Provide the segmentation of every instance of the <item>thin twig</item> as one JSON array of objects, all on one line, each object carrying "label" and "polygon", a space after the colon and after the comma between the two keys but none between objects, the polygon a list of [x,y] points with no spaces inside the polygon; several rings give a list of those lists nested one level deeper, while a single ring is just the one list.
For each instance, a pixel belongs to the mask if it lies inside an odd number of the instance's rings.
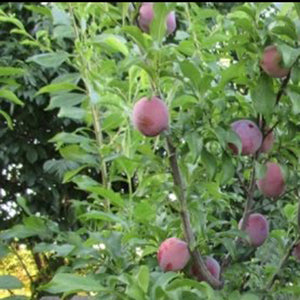
[{"label": "thin twig", "polygon": [[[104,187],[110,187],[110,184],[108,180],[107,169],[106,164],[100,152],[103,142],[102,131],[101,124],[99,118],[99,113],[98,109],[95,105],[91,103],[91,112],[92,112],[94,132],[96,139],[100,161],[101,176],[102,183]],[[90,72],[90,69],[89,64],[85,59],[84,54],[83,56],[81,51],[79,54],[81,61],[83,71],[82,72],[83,78],[86,88],[86,93],[89,98],[90,98],[88,85],[87,84],[88,76],[86,76],[86,72]],[[74,30],[77,38],[79,42],[80,40],[80,36],[79,31],[77,27],[75,16],[72,5],[69,2],[69,8],[70,14],[72,18]],[[107,199],[107,205],[109,208],[109,202]]]},{"label": "thin twig", "polygon": [[283,267],[286,263],[291,254],[292,251],[295,246],[299,241],[298,238],[296,238],[287,249],[287,251],[286,253],[281,260],[276,271],[266,285],[264,289],[264,290],[268,291],[271,290],[272,287],[275,282],[276,278],[280,272]]},{"label": "thin twig", "polygon": [[192,229],[190,221],[190,217],[187,206],[186,192],[186,188],[181,175],[177,160],[176,148],[175,148],[169,135],[167,135],[166,139],[167,143],[167,147],[169,152],[169,160],[172,171],[173,180],[180,204],[181,209],[180,213],[183,225],[185,237],[186,240],[197,270],[207,283],[208,282],[214,289],[219,289],[223,287],[223,283],[215,278],[208,270],[202,257],[200,253],[196,248],[196,243],[194,235]]},{"label": "thin twig", "polygon": [[289,72],[285,79],[283,81],[281,85],[280,89],[277,94],[276,101],[276,105],[278,104],[281,98],[281,96],[282,96],[287,85],[290,78],[291,72]]},{"label": "thin twig", "polygon": [[31,286],[34,282],[33,277],[32,277],[27,268],[21,257],[18,253],[18,252],[14,247],[12,244],[11,247],[10,247],[13,254],[16,255],[16,256],[25,272],[31,283]]}]

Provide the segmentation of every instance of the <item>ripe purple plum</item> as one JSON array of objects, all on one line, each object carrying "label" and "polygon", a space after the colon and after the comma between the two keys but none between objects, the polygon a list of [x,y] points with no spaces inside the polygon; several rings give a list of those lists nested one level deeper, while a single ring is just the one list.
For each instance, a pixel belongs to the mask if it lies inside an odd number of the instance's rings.
[{"label": "ripe purple plum", "polygon": [[274,139],[275,139],[273,131],[269,132],[270,129],[268,128],[266,128],[266,133],[268,133],[268,135],[264,138],[261,148],[261,152],[266,153],[268,153],[271,149],[274,143]]},{"label": "ripe purple plum", "polygon": [[265,174],[263,178],[259,179],[257,183],[259,190],[261,191],[263,195],[267,197],[271,197],[275,198],[281,195],[285,190],[285,182],[283,174],[279,165],[275,163],[269,162],[266,165],[267,169]]},{"label": "ripe purple plum", "polygon": [[188,262],[190,258],[190,254],[187,243],[177,238],[173,237],[165,240],[160,246],[157,255],[158,262],[160,267],[164,272],[169,271],[177,271],[181,270],[185,267]]},{"label": "ripe purple plum", "polygon": [[169,125],[169,117],[168,108],[164,102],[159,98],[154,96],[150,100],[145,97],[141,99],[134,105],[133,112],[133,123],[138,130],[144,135],[149,137],[153,137],[159,135],[163,131],[168,129]]},{"label": "ripe purple plum", "polygon": [[[153,3],[151,2],[143,2],[140,8],[138,22],[140,27],[143,31],[148,33],[150,30],[150,26],[154,18],[154,14]],[[169,34],[173,33],[176,29],[176,19],[175,12],[170,12],[167,16],[166,22],[167,30],[168,34]]]},{"label": "ripe purple plum", "polygon": [[[269,234],[269,225],[268,221],[264,215],[258,213],[254,213],[249,215],[245,229],[245,231],[248,235],[249,239],[249,242],[251,246],[258,247],[262,245],[265,241],[267,238]],[[242,222],[242,218],[239,223],[239,229],[241,229]]]},{"label": "ripe purple plum", "polygon": [[[209,256],[205,258],[205,263],[208,270],[211,274],[214,277],[219,280],[220,276],[220,266],[217,260],[216,260],[212,257]],[[195,264],[193,264],[191,268],[191,274],[196,277],[199,281],[204,281],[204,279],[197,269],[196,268]]]},{"label": "ripe purple plum", "polygon": [[282,66],[282,58],[280,53],[275,45],[270,45],[272,46],[269,46],[264,49],[263,56],[260,62],[260,65],[265,72],[266,73],[270,76],[276,78],[281,78],[287,76],[290,70]]},{"label": "ripe purple plum", "polygon": [[[257,125],[253,122],[249,120],[240,120],[233,122],[231,125],[231,129],[240,137],[242,145],[242,149],[241,154],[244,155],[249,155],[253,154],[260,148],[262,141],[263,137],[261,132]],[[234,144],[230,143],[229,142],[229,146],[235,155],[236,154],[238,153],[238,149]]]},{"label": "ripe purple plum", "polygon": [[300,261],[300,243],[297,243],[293,249],[292,254],[296,259],[298,261]]}]

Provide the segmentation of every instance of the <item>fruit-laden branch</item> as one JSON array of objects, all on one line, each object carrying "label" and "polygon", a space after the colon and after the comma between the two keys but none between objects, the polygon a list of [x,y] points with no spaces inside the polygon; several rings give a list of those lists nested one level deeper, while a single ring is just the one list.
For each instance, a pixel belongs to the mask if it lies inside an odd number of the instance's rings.
[{"label": "fruit-laden branch", "polygon": [[[256,177],[255,173],[255,165],[260,153],[265,139],[274,129],[278,125],[279,121],[278,121],[265,133],[265,121],[262,115],[258,115],[258,121],[260,129],[263,134],[263,138],[262,143],[260,147],[255,154],[253,158],[253,162],[252,173],[247,194],[247,198],[240,228],[242,231],[245,230],[248,220],[249,215],[253,212],[252,208],[253,202],[253,196],[255,189],[256,182],[255,177]],[[280,100],[289,81],[291,72],[289,72],[286,77],[282,82],[281,86],[276,96],[276,106]],[[221,265],[223,270],[230,264],[231,258],[229,254],[227,254],[224,259]],[[236,241],[237,244],[240,244],[242,238],[237,238]]]},{"label": "fruit-laden branch", "polygon": [[190,222],[190,218],[187,206],[186,192],[186,188],[181,176],[181,173],[178,165],[177,158],[176,149],[173,144],[170,136],[168,134],[166,138],[167,142],[167,146],[169,154],[169,158],[174,184],[177,191],[178,197],[180,203],[181,211],[181,217],[184,229],[185,238],[188,244],[188,246],[195,264],[196,268],[205,281],[207,281],[213,288],[218,289],[223,288],[223,283],[215,278],[211,274],[208,270],[204,261],[199,251],[195,249],[196,243],[195,239]]}]

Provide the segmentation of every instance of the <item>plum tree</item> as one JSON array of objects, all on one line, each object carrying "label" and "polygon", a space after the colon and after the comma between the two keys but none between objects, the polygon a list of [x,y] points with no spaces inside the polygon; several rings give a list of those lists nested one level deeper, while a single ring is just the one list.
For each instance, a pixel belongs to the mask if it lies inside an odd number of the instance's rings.
[{"label": "plum tree", "polygon": [[293,249],[292,254],[296,259],[296,260],[300,261],[300,243],[297,243]]},{"label": "plum tree", "polygon": [[168,109],[165,103],[159,98],[154,96],[150,100],[145,97],[141,99],[134,105],[133,112],[133,123],[138,130],[143,134],[150,137],[156,136],[168,128],[169,124],[169,116]]},{"label": "plum tree", "polygon": [[[217,279],[221,278],[220,277],[220,266],[217,260],[216,260],[212,257],[209,256],[205,258],[205,263],[207,268],[211,274],[213,276]],[[196,268],[194,264],[193,264],[191,268],[191,274],[196,277],[199,281],[203,281],[204,279],[201,275]]]},{"label": "plum tree", "polygon": [[[257,125],[253,122],[249,120],[240,120],[233,122],[231,125],[231,129],[240,137],[242,145],[242,149],[241,154],[244,155],[248,155],[253,154],[260,148],[262,141],[263,137],[261,132]],[[230,143],[229,142],[229,146],[235,155],[236,154],[238,153],[238,149],[234,144]]]},{"label": "plum tree", "polygon": [[260,64],[263,70],[270,76],[276,78],[281,78],[287,76],[290,70],[282,66],[282,58],[280,53],[275,45],[270,45],[272,46],[269,46],[264,49],[263,56],[260,62]]},{"label": "plum tree", "polygon": [[157,255],[158,262],[160,267],[164,272],[169,271],[176,271],[180,270],[184,268],[188,262],[190,258],[190,254],[187,243],[177,238],[173,237],[165,240],[160,246]]},{"label": "plum tree", "polygon": [[266,128],[266,133],[268,133],[268,135],[264,138],[261,148],[261,152],[266,153],[270,151],[273,145],[274,141],[274,135],[273,131],[269,132],[270,129],[268,128]]},{"label": "plum tree", "polygon": [[[139,17],[138,22],[141,29],[146,32],[149,32],[150,28],[150,24],[152,23],[154,16],[153,2],[145,2],[140,6]],[[170,12],[167,17],[166,21],[167,31],[170,34],[174,32],[176,28],[176,19],[175,12]]]},{"label": "plum tree", "polygon": [[[249,240],[250,245],[257,247],[261,246],[267,238],[269,234],[269,224],[267,220],[263,215],[258,213],[254,213],[249,215],[245,229],[245,232],[248,234]],[[239,229],[241,229],[241,227],[243,219],[241,219],[239,223]]]},{"label": "plum tree", "polygon": [[284,192],[285,188],[285,182],[283,174],[279,165],[275,163],[269,162],[266,165],[267,169],[265,174],[263,178],[259,179],[257,183],[259,189],[262,193],[264,195],[268,197],[277,197],[281,195]]}]

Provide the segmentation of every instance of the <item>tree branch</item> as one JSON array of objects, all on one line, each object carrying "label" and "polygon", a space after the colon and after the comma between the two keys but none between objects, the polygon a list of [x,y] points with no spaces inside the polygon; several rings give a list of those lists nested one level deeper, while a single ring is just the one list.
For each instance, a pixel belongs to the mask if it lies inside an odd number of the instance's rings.
[{"label": "tree branch", "polygon": [[287,248],[287,252],[286,253],[281,260],[278,267],[276,271],[266,285],[264,289],[264,290],[269,291],[272,287],[276,279],[276,278],[287,261],[290,256],[293,249],[298,242],[298,237],[297,240],[296,238],[292,244]]},{"label": "tree branch", "polygon": [[196,268],[204,279],[206,281],[215,289],[219,289],[223,287],[223,283],[215,278],[208,270],[202,257],[200,253],[196,248],[196,243],[195,239],[190,222],[190,218],[187,206],[186,192],[186,188],[183,182],[177,160],[176,148],[175,148],[169,135],[168,134],[166,138],[169,155],[169,160],[172,171],[172,174],[175,187],[177,191],[178,197],[180,203],[181,211],[180,213],[183,225],[185,238],[187,242],[190,252],[196,266]]}]

